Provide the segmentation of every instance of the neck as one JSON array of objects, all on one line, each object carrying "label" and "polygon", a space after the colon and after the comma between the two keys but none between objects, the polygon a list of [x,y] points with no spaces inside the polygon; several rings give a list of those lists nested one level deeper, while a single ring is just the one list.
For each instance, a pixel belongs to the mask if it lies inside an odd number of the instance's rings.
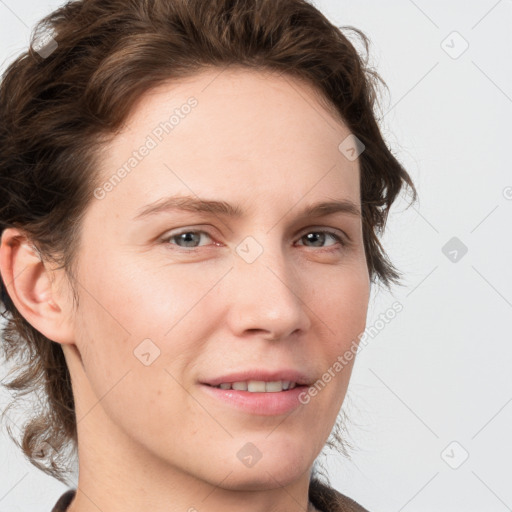
[{"label": "neck", "polygon": [[[76,495],[66,512],[97,512],[101,510],[112,512],[139,512],[146,509],[155,512],[194,512],[205,510],[212,512],[295,512],[300,511],[317,512],[308,499],[310,477],[312,466],[300,473],[296,470],[308,454],[294,453],[294,460],[272,472],[264,458],[253,467],[247,468],[235,457],[219,456],[219,460],[209,460],[188,456],[186,450],[170,441],[171,445],[152,439],[148,440],[148,446],[142,444],[146,439],[139,435],[137,441],[113,422],[92,390],[83,372],[75,371],[75,384],[81,392],[75,392],[75,404],[77,420],[79,475]],[[166,454],[178,449],[184,452],[178,464]],[[240,446],[246,443],[247,439],[240,439]]]},{"label": "neck", "polygon": [[[241,510],[245,512],[303,511],[318,512],[308,499],[310,471],[306,471],[300,478],[284,486],[270,477],[263,483],[261,478],[256,486],[252,482],[240,480],[229,466],[221,470],[216,481],[209,481],[183,471],[160,458],[149,455],[143,446],[134,446],[132,441],[123,433],[114,429],[104,428],[101,436],[94,436],[85,427],[85,421],[79,424],[79,476],[76,495],[67,512],[96,512],[102,510],[113,512],[138,512],[145,509],[154,512],[195,512],[206,509],[210,512],[237,512]],[[99,405],[89,413],[105,426],[108,422],[107,416],[101,413],[102,409]],[[87,426],[94,419],[90,416]]]}]

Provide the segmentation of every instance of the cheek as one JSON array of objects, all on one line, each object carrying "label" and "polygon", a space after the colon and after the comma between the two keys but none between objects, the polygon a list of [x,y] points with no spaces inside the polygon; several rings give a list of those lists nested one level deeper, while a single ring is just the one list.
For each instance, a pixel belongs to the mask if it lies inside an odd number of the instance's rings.
[{"label": "cheek", "polygon": [[334,422],[345,397],[356,356],[361,332],[365,330],[370,290],[369,279],[364,265],[347,267],[325,274],[315,276],[309,297],[306,303],[311,310],[316,323],[318,349],[314,351],[322,361],[318,366],[324,370],[315,384],[310,399],[315,409],[315,415],[322,414],[327,426]]},{"label": "cheek", "polygon": [[[164,435],[164,429],[180,429],[176,419],[184,412],[192,419],[198,411],[188,410],[190,406],[180,385],[183,376],[182,369],[198,347],[189,345],[194,333],[190,332],[190,339],[185,336],[180,324],[173,329],[173,325],[184,315],[183,304],[168,298],[184,293],[182,284],[167,290],[167,301],[156,293],[166,288],[161,281],[158,286],[146,282],[146,286],[142,286],[142,275],[124,281],[119,273],[115,279],[98,279],[95,284],[90,281],[89,292],[81,301],[78,329],[79,337],[77,344],[82,357],[90,392],[82,393],[81,413],[92,410],[101,415],[104,410],[109,419],[136,438],[143,431],[149,436]],[[148,428],[148,423],[163,420]],[[96,408],[99,399],[103,407]],[[153,289],[153,294],[146,292]]]},{"label": "cheek", "polygon": [[186,279],[191,276],[191,272],[180,272],[175,268],[161,268],[157,271],[153,268],[144,268],[144,264],[138,264],[139,260],[134,258],[130,260],[121,258],[115,261],[105,262],[100,272],[90,276],[88,288],[83,309],[87,310],[87,320],[96,331],[102,330],[107,335],[115,334],[113,341],[128,337],[144,339],[153,336],[164,337],[185,314],[193,309],[194,303],[198,301],[202,290],[198,288],[198,280]]},{"label": "cheek", "polygon": [[209,269],[193,264],[165,264],[165,258],[159,253],[154,258],[148,257],[146,262],[140,258],[127,260],[123,262],[124,271],[111,280],[111,292],[104,298],[117,312],[117,321],[138,335],[149,336],[153,334],[159,338],[171,336],[173,331],[180,328],[182,322],[188,322],[201,308],[201,301],[229,267],[218,265]]},{"label": "cheek", "polygon": [[[192,340],[202,338],[197,333],[203,328],[212,308],[206,309],[202,300],[218,279],[222,269],[200,275],[190,267],[188,271],[173,267],[150,265],[134,258],[130,260],[120,258],[114,261],[103,260],[101,268],[81,277],[87,286],[80,301],[80,313],[77,328],[77,344],[90,378],[107,388],[127,370],[139,372],[146,362],[154,361],[157,366],[168,366],[171,361],[176,369],[199,349]],[[104,388],[95,390],[100,396]]]},{"label": "cheek", "polygon": [[368,276],[364,268],[360,270],[353,268],[346,272],[341,272],[324,281],[323,292],[316,292],[312,303],[315,307],[312,308],[329,328],[328,332],[336,342],[337,348],[341,350],[361,333],[365,328],[370,292]]}]

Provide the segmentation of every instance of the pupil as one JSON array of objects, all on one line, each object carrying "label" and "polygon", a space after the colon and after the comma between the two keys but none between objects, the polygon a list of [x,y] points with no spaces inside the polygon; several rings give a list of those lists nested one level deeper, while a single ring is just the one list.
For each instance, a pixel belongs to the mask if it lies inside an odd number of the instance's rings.
[{"label": "pupil", "polygon": [[321,237],[325,236],[324,234],[320,233],[313,233],[306,235],[306,239],[307,237],[309,240],[314,242],[315,241],[311,238],[316,236],[316,237],[320,236],[320,245],[322,245],[322,239]]},{"label": "pupil", "polygon": [[184,233],[180,235],[185,243],[189,243],[191,241],[190,239],[191,235],[192,237],[196,234],[190,233]]}]

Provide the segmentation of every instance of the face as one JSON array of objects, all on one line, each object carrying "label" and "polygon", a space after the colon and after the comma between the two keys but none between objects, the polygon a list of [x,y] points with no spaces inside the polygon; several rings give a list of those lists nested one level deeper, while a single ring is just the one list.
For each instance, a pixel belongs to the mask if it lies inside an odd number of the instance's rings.
[{"label": "face", "polygon": [[[294,480],[310,468],[329,435],[343,401],[354,361],[345,362],[341,371],[336,363],[364,330],[370,289],[359,216],[346,207],[304,213],[308,208],[324,202],[347,202],[360,209],[359,162],[347,159],[337,147],[350,133],[346,126],[321,106],[313,89],[293,79],[232,68],[221,73],[209,71],[183,81],[162,86],[141,98],[123,130],[105,149],[100,160],[102,179],[84,219],[78,266],[80,305],[74,320],[75,343],[82,365],[73,364],[68,348],[65,354],[83,389],[75,388],[79,432],[87,430],[102,439],[117,439],[116,449],[137,450],[138,456],[215,484],[229,474],[223,485],[235,488],[256,489],[277,481],[283,485]],[[311,385],[317,382],[317,393],[308,393],[308,387],[272,393],[215,389],[206,382],[277,380],[283,370],[298,373]],[[245,371],[267,372],[265,378],[244,378]],[[208,201],[209,208],[193,206],[191,202]]]}]

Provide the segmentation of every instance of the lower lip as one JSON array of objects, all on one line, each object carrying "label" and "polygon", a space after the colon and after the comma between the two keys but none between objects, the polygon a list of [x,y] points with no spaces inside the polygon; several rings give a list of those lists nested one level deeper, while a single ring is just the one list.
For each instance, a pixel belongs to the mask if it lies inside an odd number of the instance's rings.
[{"label": "lower lip", "polygon": [[299,396],[303,391],[307,390],[307,386],[297,386],[293,389],[279,392],[254,392],[235,390],[231,389],[227,390],[211,386],[204,384],[200,384],[206,393],[210,396],[238,409],[249,413],[268,416],[284,414],[292,411],[300,405],[304,405],[299,401]]}]

